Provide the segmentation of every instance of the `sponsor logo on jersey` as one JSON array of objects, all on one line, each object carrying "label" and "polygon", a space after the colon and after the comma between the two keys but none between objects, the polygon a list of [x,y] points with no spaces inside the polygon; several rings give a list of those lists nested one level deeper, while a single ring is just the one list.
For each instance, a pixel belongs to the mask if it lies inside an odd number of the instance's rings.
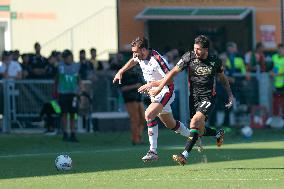
[{"label": "sponsor logo on jersey", "polygon": [[201,75],[199,76],[204,75],[210,75],[212,72],[212,67],[207,67],[197,66],[195,70],[195,74],[197,75]]}]

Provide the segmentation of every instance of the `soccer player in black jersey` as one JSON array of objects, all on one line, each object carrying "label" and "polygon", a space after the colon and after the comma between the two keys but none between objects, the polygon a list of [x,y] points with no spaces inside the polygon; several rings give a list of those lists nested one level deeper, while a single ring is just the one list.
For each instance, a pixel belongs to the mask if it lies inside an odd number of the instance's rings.
[{"label": "soccer player in black jersey", "polygon": [[205,123],[211,110],[213,106],[214,100],[216,95],[214,86],[215,80],[215,76],[218,76],[225,89],[228,94],[228,104],[226,104],[227,109],[231,107],[233,103],[233,96],[230,87],[229,83],[223,71],[221,60],[216,56],[212,56],[208,54],[209,50],[209,39],[203,35],[199,35],[195,40],[194,47],[194,51],[190,51],[185,53],[174,68],[169,72],[160,84],[158,88],[149,90],[149,95],[154,95],[158,94],[165,85],[171,82],[173,77],[181,71],[187,68],[188,70],[188,80],[190,87],[190,98],[189,96],[190,116],[191,119],[190,124],[190,135],[187,140],[184,152],[178,155],[173,155],[173,160],[182,165],[186,164],[189,156],[189,152],[191,151],[199,136],[215,136],[217,140],[217,146],[221,146],[223,142],[224,136],[224,132],[223,128],[218,131],[209,127],[205,127]]}]

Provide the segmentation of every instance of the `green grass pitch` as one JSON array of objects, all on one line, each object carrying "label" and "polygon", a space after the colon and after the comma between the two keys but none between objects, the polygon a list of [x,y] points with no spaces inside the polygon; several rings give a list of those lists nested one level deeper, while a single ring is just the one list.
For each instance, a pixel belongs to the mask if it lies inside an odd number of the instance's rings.
[{"label": "green grass pitch", "polygon": [[[187,165],[183,166],[176,165],[172,160],[171,156],[182,151],[186,139],[166,129],[159,129],[159,161],[150,163],[142,163],[141,158],[148,149],[148,145],[140,146],[131,146],[128,132],[108,133],[99,133],[79,135],[80,143],[70,143],[61,141],[61,136],[27,135],[0,135],[0,189],[27,189],[36,188],[45,189],[49,188],[56,189],[137,189],[148,189],[152,188],[165,189],[196,189],[203,188],[218,189],[237,188],[268,189],[273,188],[277,189],[284,188],[284,130],[256,130],[251,140],[245,140],[236,131],[226,134],[225,143],[221,148],[217,148],[213,138],[204,137],[203,141],[205,148],[204,152],[199,153],[194,149]],[[55,168],[54,163],[55,157],[63,152],[71,156],[73,163],[73,170],[66,172],[58,172]],[[145,132],[145,141],[147,137]]]}]

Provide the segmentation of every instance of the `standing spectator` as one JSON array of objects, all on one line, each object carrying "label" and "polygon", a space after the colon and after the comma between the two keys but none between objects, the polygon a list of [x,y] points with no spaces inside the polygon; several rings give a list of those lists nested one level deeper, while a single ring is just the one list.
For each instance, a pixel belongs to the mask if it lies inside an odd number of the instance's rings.
[{"label": "standing spectator", "polygon": [[122,53],[118,53],[110,59],[109,64],[109,69],[114,71],[118,71],[123,66],[125,61]]},{"label": "standing spectator", "polygon": [[[225,108],[224,105],[224,101],[225,103],[227,98],[228,100],[228,96],[224,87],[223,87],[221,82],[219,78],[216,78],[216,82],[215,86],[216,90],[216,99],[214,110],[214,111],[211,112],[211,115],[209,119],[209,124],[212,126],[216,126],[217,112],[223,112],[224,114],[224,118],[222,124],[221,122],[221,126],[226,127],[227,127],[231,126],[230,117],[231,109]],[[227,57],[225,53],[223,53],[219,55],[219,58],[222,62],[224,73],[226,76],[229,82],[230,86],[234,85],[235,81],[235,78],[231,76],[226,68],[226,63]]]},{"label": "standing spectator", "polygon": [[144,106],[142,102],[142,97],[141,93],[138,92],[138,89],[143,83],[142,77],[139,71],[139,68],[135,67],[134,67],[124,74],[123,78],[122,79],[122,84],[120,85],[122,93],[123,98],[125,103],[125,106],[130,118],[131,130],[131,137],[132,143],[133,145],[142,144],[144,143],[142,138],[142,134],[145,126],[145,121]]},{"label": "standing spectator", "polygon": [[22,61],[21,65],[22,69],[22,78],[29,78],[30,76],[30,72],[29,68],[31,67],[29,67],[30,61],[30,55],[28,54],[22,54],[21,57]]},{"label": "standing spectator", "polygon": [[93,76],[94,68],[92,63],[86,59],[86,54],[85,50],[81,49],[83,50],[80,50],[79,57],[80,71],[79,69],[80,78],[83,80],[87,80],[89,79]]},{"label": "standing spectator", "polygon": [[46,78],[46,73],[47,59],[41,55],[41,47],[39,43],[37,41],[34,46],[35,50],[35,54],[32,58],[30,66],[31,73],[30,74],[31,78],[36,79],[42,79]]},{"label": "standing spectator", "polygon": [[46,71],[46,78],[49,79],[54,79],[57,73],[58,62],[57,61],[55,56],[51,54],[48,59],[48,64],[45,69]]},{"label": "standing spectator", "polygon": [[51,55],[55,57],[57,63],[64,61],[62,59],[61,52],[59,51],[54,50],[54,52],[53,50],[51,54],[53,54]]},{"label": "standing spectator", "polygon": [[227,76],[235,78],[235,82],[234,83],[233,82],[231,87],[235,97],[236,97],[237,101],[241,103],[241,104],[244,103],[246,104],[246,96],[245,96],[247,91],[243,91],[240,89],[244,89],[245,88],[243,87],[247,85],[246,81],[242,79],[244,77],[236,76],[237,73],[242,75],[245,76],[246,76],[246,67],[243,59],[241,55],[238,53],[237,44],[233,42],[228,42],[227,45],[226,58],[227,56],[225,69],[227,70]]},{"label": "standing spectator", "polygon": [[[131,140],[133,145],[143,144],[142,134],[145,126],[145,121],[144,106],[142,101],[142,97],[141,93],[138,92],[138,88],[143,84],[142,74],[141,71],[138,66],[136,66],[132,68],[127,72],[125,72],[123,76],[121,85],[119,85],[125,105],[127,111],[130,119],[131,133]],[[122,68],[124,59],[123,60],[123,55],[122,53],[118,53],[117,55],[113,57],[111,62],[110,65],[110,69],[117,72],[118,70]]]},{"label": "standing spectator", "polygon": [[233,42],[228,42],[227,45],[227,49],[226,56],[227,54],[226,67],[227,67],[229,72],[230,72],[230,75],[234,75],[232,74],[239,73],[246,74],[246,69],[243,58],[238,54],[237,44]]},{"label": "standing spectator", "polygon": [[274,80],[273,84],[275,89],[273,96],[273,115],[278,116],[284,116],[284,46],[283,44],[279,44],[278,47],[278,52],[272,56],[273,66],[273,71],[271,71],[271,75],[272,75]]},{"label": "standing spectator", "polygon": [[248,72],[252,72],[254,73],[258,71],[262,72],[266,72],[266,67],[265,56],[263,50],[263,44],[260,42],[259,41],[256,45],[255,50],[247,52],[245,56],[245,61],[247,69]]},{"label": "standing spectator", "polygon": [[102,62],[97,60],[97,50],[95,48],[91,48],[90,51],[91,58],[90,61],[93,65],[95,70],[103,70],[103,67]]},{"label": "standing spectator", "polygon": [[20,53],[19,50],[15,50],[13,51],[12,52],[12,60],[15,61],[19,62]]},{"label": "standing spectator", "polygon": [[283,44],[279,44],[278,47],[278,52],[272,56],[273,66],[273,70],[272,74],[274,77],[274,86],[277,92],[284,92],[284,46]]},{"label": "standing spectator", "polygon": [[22,77],[22,69],[19,63],[15,61],[12,60],[12,52],[7,51],[3,51],[2,56],[2,63],[0,71],[1,73],[1,77],[4,78],[17,79],[21,79]]},{"label": "standing spectator", "polygon": [[[61,108],[61,115],[63,131],[63,140],[65,141],[69,140],[73,142],[78,142],[78,141],[75,135],[76,130],[75,129],[75,116],[78,111],[78,98],[79,90],[81,85],[81,81],[79,75],[79,64],[75,64],[73,60],[73,53],[69,50],[65,50],[62,54],[63,62],[60,62],[58,66],[58,72],[57,76],[55,80],[55,86],[57,90],[59,97],[59,104]],[[70,126],[71,134],[70,138],[68,137],[67,128],[67,114],[69,114],[70,121],[69,122]]]}]

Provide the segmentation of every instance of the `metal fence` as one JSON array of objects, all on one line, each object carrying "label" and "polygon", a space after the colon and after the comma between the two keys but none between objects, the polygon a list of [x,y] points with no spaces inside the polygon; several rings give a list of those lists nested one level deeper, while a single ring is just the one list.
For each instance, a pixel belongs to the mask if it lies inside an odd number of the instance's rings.
[{"label": "metal fence", "polygon": [[[2,132],[9,132],[14,124],[25,129],[26,124],[34,120],[39,117],[39,113],[44,103],[51,100],[53,91],[53,80],[0,80],[0,114],[2,114]],[[118,87],[112,84],[113,74],[112,72],[103,72],[99,73],[96,73],[92,81],[84,81],[84,90],[88,92],[92,97],[90,113],[125,111],[124,106]],[[271,81],[268,74],[253,74],[250,80],[246,80],[244,75],[235,75],[236,81],[232,87],[237,101],[235,108],[235,112],[242,105],[249,107],[256,105],[262,105],[271,113],[271,100],[272,92]],[[188,102],[188,93],[187,74],[182,72],[175,80],[176,85],[176,99],[172,107],[174,115],[183,122],[187,122],[189,117]]]},{"label": "metal fence", "polygon": [[[13,80],[5,79],[0,81],[0,102],[1,104],[0,113],[2,116],[2,132],[10,132],[10,128],[16,127],[25,128],[28,124],[32,122],[39,121],[39,115],[44,103],[49,102],[52,98],[52,94],[54,90],[54,80]],[[92,112],[114,112],[118,111],[119,105],[119,93],[117,88],[112,85],[112,73],[97,73],[95,78],[91,81],[83,81],[83,90],[89,94],[91,98],[91,101],[86,103],[83,106],[87,105],[91,108],[87,109]],[[80,108],[82,109],[86,108],[81,106]]]}]

